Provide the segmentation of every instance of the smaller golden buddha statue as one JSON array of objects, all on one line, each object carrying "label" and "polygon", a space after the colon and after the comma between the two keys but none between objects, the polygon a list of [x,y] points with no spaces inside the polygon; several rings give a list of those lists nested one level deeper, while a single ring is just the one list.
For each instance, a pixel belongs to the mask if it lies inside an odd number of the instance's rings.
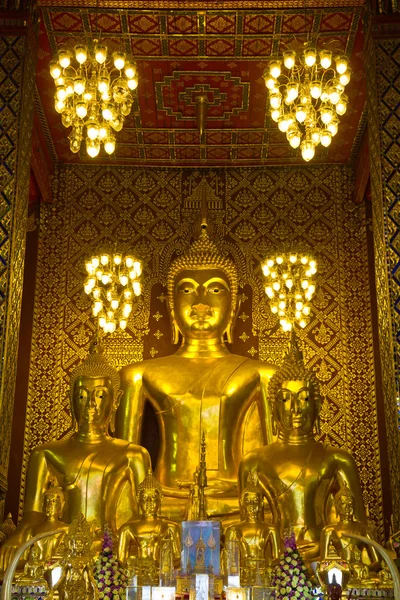
[{"label": "smaller golden buddha statue", "polygon": [[86,520],[82,514],[79,514],[69,527],[68,531],[63,540],[63,547],[59,562],[52,566],[52,570],[57,566],[61,567],[61,576],[55,585],[50,585],[50,592],[47,598],[51,600],[55,597],[56,590],[60,600],[98,600],[99,596],[98,588],[95,580],[93,576],[94,558],[96,553],[91,547],[94,539],[92,527]]},{"label": "smaller golden buddha statue", "polygon": [[24,515],[15,532],[0,548],[0,568],[5,570],[15,551],[27,538],[34,527],[43,521],[43,500],[49,481],[56,480],[64,495],[65,502],[62,517],[64,522],[71,523],[75,517],[81,513],[90,521],[95,521],[98,528],[96,544],[100,550],[102,537],[101,532],[107,524],[116,533],[120,524],[137,511],[134,505],[128,507],[126,516],[119,515],[120,500],[125,496],[134,499],[134,495],[124,493],[130,488],[135,491],[151,465],[149,453],[142,447],[123,440],[111,437],[109,430],[113,431],[114,418],[120,395],[120,379],[118,373],[104,358],[102,349],[97,339],[91,344],[88,358],[73,371],[71,378],[71,407],[73,435],[57,441],[53,441],[34,448],[30,457],[27,472]]},{"label": "smaller golden buddha statue", "polygon": [[280,543],[275,527],[265,522],[263,515],[263,498],[254,475],[250,472],[246,485],[241,494],[240,502],[241,512],[244,518],[240,523],[227,527],[225,534],[225,543],[228,548],[230,542],[237,541],[239,545],[240,559],[241,585],[247,586],[252,585],[268,585],[268,568],[273,560],[279,558]]},{"label": "smaller golden buddha statue", "polygon": [[154,477],[151,468],[138,488],[137,503],[139,508],[140,518],[135,520],[131,520],[122,526],[119,532],[119,559],[124,563],[129,562],[133,570],[132,574],[137,576],[137,585],[159,585],[159,577],[161,552],[165,540],[171,540],[174,564],[180,561],[180,527],[175,523],[159,517],[162,498],[162,490],[160,485]]},{"label": "smaller golden buddha statue", "polygon": [[41,550],[37,543],[31,546],[28,558],[25,564],[23,573],[19,575],[15,578],[15,584],[20,587],[25,586],[38,586],[47,588],[47,583],[44,577],[45,567],[45,562],[41,556]]},{"label": "smaller golden buddha statue", "polygon": [[377,586],[381,589],[392,589],[394,586],[393,579],[386,561],[382,561],[382,568],[379,572],[378,574],[379,580],[379,586]]},{"label": "smaller golden buddha statue", "polygon": [[[335,495],[334,500],[337,513],[339,517],[339,522],[324,527],[321,534],[321,560],[323,561],[333,557],[330,551],[330,545],[332,545],[337,554],[341,559],[346,561],[350,566],[351,577],[348,584],[353,587],[367,587],[376,584],[378,581],[373,572],[380,568],[380,561],[374,548],[368,544],[346,537],[346,533],[356,534],[371,540],[371,536],[366,524],[359,521],[354,518],[355,506],[355,498],[353,493],[345,483]],[[363,559],[363,550],[366,551],[368,558],[368,565]]]},{"label": "smaller golden buddha statue", "polygon": [[[26,540],[30,539],[35,536],[40,534],[62,529],[68,531],[69,525],[61,520],[61,516],[64,508],[64,495],[61,487],[56,485],[53,481],[50,481],[46,490],[44,493],[43,508],[45,519],[39,523],[26,530]],[[58,534],[39,540],[35,545],[40,549],[40,559],[50,559],[57,560],[57,550],[64,535],[59,533]]]},{"label": "smaller golden buddha statue", "polygon": [[245,487],[250,472],[255,472],[258,477],[258,484],[272,511],[273,522],[280,532],[291,529],[295,533],[297,546],[304,559],[313,559],[319,556],[321,530],[327,522],[328,502],[336,491],[346,482],[354,497],[354,510],[357,521],[366,522],[358,473],[354,459],[347,451],[317,442],[312,431],[319,432],[319,415],[322,401],[320,395],[318,382],[313,373],[305,368],[302,354],[298,347],[294,330],[290,346],[281,367],[270,380],[269,399],[276,429],[277,438],[275,442],[246,454],[239,468],[239,484],[241,492]]}]

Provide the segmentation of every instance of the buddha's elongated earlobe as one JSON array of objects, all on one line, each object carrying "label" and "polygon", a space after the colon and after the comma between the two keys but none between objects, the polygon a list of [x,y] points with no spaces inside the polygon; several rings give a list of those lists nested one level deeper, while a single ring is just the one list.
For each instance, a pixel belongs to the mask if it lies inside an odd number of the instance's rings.
[{"label": "buddha's elongated earlobe", "polygon": [[121,397],[123,393],[123,390],[118,390],[116,394],[115,393],[115,398],[113,402],[112,414],[111,415],[109,426],[110,431],[113,435],[115,433],[115,429],[116,413],[119,406]]},{"label": "buddha's elongated earlobe", "polygon": [[320,422],[320,416],[318,413],[314,426],[314,430],[316,435],[320,435],[321,431]]},{"label": "buddha's elongated earlobe", "polygon": [[271,423],[272,433],[274,437],[277,436],[278,432],[277,423],[273,413],[272,414],[271,419]]},{"label": "buddha's elongated earlobe", "polygon": [[231,318],[228,326],[224,334],[226,338],[227,343],[233,344],[233,336],[234,330],[240,309],[241,305],[242,297],[239,293],[237,296],[235,308],[231,310]]}]

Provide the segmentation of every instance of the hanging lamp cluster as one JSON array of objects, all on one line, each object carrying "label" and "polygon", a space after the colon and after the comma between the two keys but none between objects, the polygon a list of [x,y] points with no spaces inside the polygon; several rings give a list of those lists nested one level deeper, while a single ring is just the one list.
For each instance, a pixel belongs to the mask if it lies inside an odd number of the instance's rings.
[{"label": "hanging lamp cluster", "polygon": [[125,117],[131,113],[133,100],[132,91],[136,89],[138,82],[136,63],[122,52],[113,52],[110,59],[107,46],[95,39],[93,52],[86,45],[80,44],[76,45],[73,52],[65,47],[59,47],[58,58],[50,63],[50,72],[55,82],[55,109],[61,116],[63,126],[73,128],[69,136],[70,148],[73,153],[79,152],[83,140],[85,139],[87,154],[93,158],[98,155],[102,144],[106,153],[110,155],[114,152],[116,142],[115,133],[122,129]]},{"label": "hanging lamp cluster", "polygon": [[289,144],[294,148],[300,147],[303,159],[308,162],[314,157],[316,147],[320,144],[325,147],[329,146],[339,127],[339,119],[346,111],[349,99],[343,92],[350,80],[351,72],[348,58],[341,53],[333,57],[332,51],[325,49],[318,51],[315,46],[307,42],[302,53],[298,55],[292,49],[284,52],[282,59],[272,61],[264,73],[265,84],[269,91],[270,116],[278,124],[278,128],[285,133]]}]

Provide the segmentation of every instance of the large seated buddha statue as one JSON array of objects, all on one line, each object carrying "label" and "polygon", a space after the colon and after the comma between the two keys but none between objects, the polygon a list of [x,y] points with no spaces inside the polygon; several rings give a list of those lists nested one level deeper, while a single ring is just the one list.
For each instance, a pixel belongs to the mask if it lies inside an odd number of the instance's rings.
[{"label": "large seated buddha statue", "polygon": [[354,460],[348,452],[316,441],[313,430],[319,430],[319,416],[321,401],[318,382],[313,373],[305,369],[301,352],[293,334],[291,345],[281,367],[270,380],[269,397],[277,430],[277,440],[271,444],[248,453],[241,462],[239,476],[240,490],[244,489],[250,473],[255,472],[261,489],[270,506],[274,523],[280,530],[282,537],[285,531],[293,531],[300,551],[305,559],[311,559],[319,556],[321,531],[329,521],[329,512],[333,494],[346,484],[354,497],[354,514],[357,521],[366,523],[366,519],[357,468]]},{"label": "large seated buddha statue", "polygon": [[238,514],[237,481],[238,468],[242,453],[245,426],[249,411],[256,401],[263,429],[260,444],[272,441],[267,393],[268,382],[275,370],[274,366],[230,353],[225,345],[224,336],[231,342],[233,326],[238,307],[238,277],[234,263],[221,253],[208,234],[206,221],[203,219],[200,235],[185,254],[181,255],[171,264],[168,275],[168,300],[173,329],[173,341],[180,344],[175,354],[166,357],[147,360],[124,367],[121,371],[123,394],[117,414],[116,431],[118,437],[140,443],[144,402],[149,399],[155,410],[160,434],[160,449],[155,474],[163,489],[163,515],[179,520],[183,518],[193,474],[198,463],[202,432],[211,451],[207,460],[208,496],[206,500],[210,517],[225,516],[233,511]]},{"label": "large seated buddha statue", "polygon": [[[3,545],[0,552],[0,568],[5,568],[16,549],[26,538],[27,531],[35,531],[35,526],[46,518],[42,511],[44,498],[49,482],[55,480],[62,490],[65,504],[61,520],[69,524],[81,513],[90,522],[95,521],[99,535],[97,542],[101,541],[101,532],[106,524],[116,533],[120,525],[129,518],[129,514],[118,515],[119,506],[124,506],[123,500],[128,497],[136,497],[136,491],[151,465],[148,452],[143,448],[127,441],[111,437],[109,431],[120,397],[120,379],[117,371],[107,363],[97,342],[93,342],[88,357],[71,375],[71,407],[74,432],[72,436],[36,447],[32,452],[28,464],[24,510],[23,517],[14,534]],[[131,516],[136,510],[135,505],[126,509]],[[129,488],[134,491],[129,494],[124,492]]]}]

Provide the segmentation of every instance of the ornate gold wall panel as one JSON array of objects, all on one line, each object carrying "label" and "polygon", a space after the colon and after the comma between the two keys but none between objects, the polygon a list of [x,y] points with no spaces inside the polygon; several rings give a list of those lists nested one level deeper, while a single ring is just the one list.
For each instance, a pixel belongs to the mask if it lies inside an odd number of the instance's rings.
[{"label": "ornate gold wall panel", "polygon": [[0,61],[2,68],[0,91],[0,111],[2,116],[0,132],[0,151],[2,158],[0,166],[0,342],[1,367],[0,396],[0,518],[2,518],[4,493],[6,489],[16,374],[25,246],[25,227],[28,201],[33,105],[33,86],[36,50],[33,35],[0,36]]},{"label": "ornate gold wall panel", "polygon": [[378,315],[386,430],[387,434],[393,511],[396,527],[400,527],[400,449],[398,425],[397,405],[400,395],[399,365],[400,321],[399,238],[400,220],[399,216],[400,200],[400,146],[398,138],[399,123],[398,110],[400,95],[397,83],[400,60],[400,38],[392,39],[385,37],[381,39],[373,37],[378,33],[372,24],[367,40],[367,71],[368,122],[371,171],[371,187],[373,206],[373,225]]},{"label": "ornate gold wall panel", "polygon": [[269,308],[263,289],[259,262],[269,254],[285,247],[307,250],[316,256],[319,267],[319,283],[311,322],[301,334],[308,364],[316,373],[326,397],[322,417],[322,438],[328,443],[346,448],[353,452],[360,470],[365,499],[382,535],[383,525],[378,434],[377,427],[364,207],[353,205],[351,198],[352,184],[349,171],[342,167],[272,168],[212,170],[140,169],[113,167],[67,166],[59,173],[55,204],[42,207],[34,330],[25,439],[24,477],[29,452],[36,445],[67,433],[70,427],[68,399],[68,376],[75,364],[86,354],[93,327],[90,318],[90,305],[82,289],[85,257],[112,240],[119,240],[119,247],[135,250],[144,261],[144,296],[126,333],[112,335],[106,342],[106,351],[112,362],[119,366],[134,360],[172,353],[164,284],[171,256],[187,247],[200,206],[201,188],[206,187],[209,209],[218,242],[234,257],[238,266],[242,291],[242,303],[237,320],[233,352],[279,363],[287,342]]}]

